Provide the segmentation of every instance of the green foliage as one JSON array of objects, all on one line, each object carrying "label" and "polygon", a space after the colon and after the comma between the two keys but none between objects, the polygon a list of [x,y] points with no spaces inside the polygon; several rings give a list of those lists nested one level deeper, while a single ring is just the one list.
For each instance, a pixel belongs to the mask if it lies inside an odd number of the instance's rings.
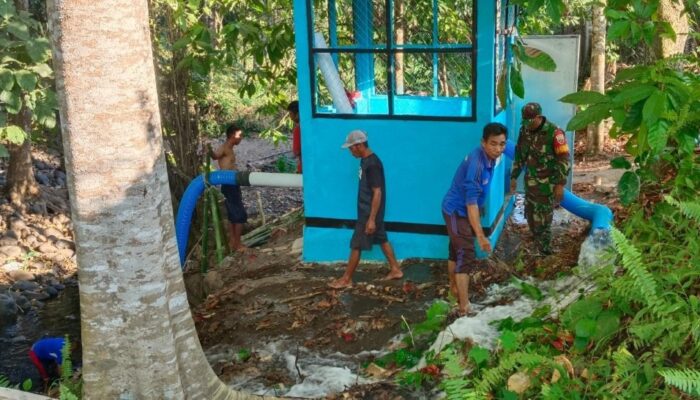
[{"label": "green foliage", "polygon": [[511,64],[509,76],[511,89],[516,96],[523,98],[525,93],[522,75],[522,65],[524,64],[534,69],[542,71],[547,71],[551,72],[556,70],[556,63],[547,53],[535,48],[526,46],[522,39],[516,37],[516,43],[512,45],[512,51],[514,55],[514,62]]},{"label": "green foliage", "polygon": [[62,358],[61,373],[59,384],[60,398],[62,400],[79,400],[82,396],[82,380],[74,381],[73,374],[73,364],[71,358],[71,344],[68,336],[65,337],[64,345],[61,351]]},{"label": "green foliage", "polygon": [[514,276],[512,276],[510,280],[512,284],[520,290],[527,297],[537,301],[542,300],[544,296],[542,294],[540,290],[535,286],[527,283],[521,280]]},{"label": "green foliage", "polygon": [[614,124],[610,132],[611,137],[630,136],[625,149],[633,159],[633,163],[618,162],[617,166],[627,169],[618,186],[618,192],[624,205],[631,204],[647,191],[671,190],[685,194],[696,193],[700,185],[699,169],[694,151],[700,132],[700,78],[697,73],[698,59],[691,55],[661,60],[652,65],[633,67],[619,72],[612,86],[605,95],[582,92],[567,95],[560,101],[587,107],[573,118],[567,126],[567,130],[576,130],[609,117],[613,118]]},{"label": "green foliage", "polygon": [[57,103],[55,94],[51,88],[53,81],[53,70],[49,67],[51,55],[50,46],[43,26],[26,12],[19,12],[11,0],[0,0],[0,7],[2,14],[0,21],[0,89],[0,158],[8,155],[5,144],[22,144],[29,132],[25,132],[19,113],[25,109],[31,116],[31,129],[42,128],[53,129],[56,125],[56,117]]},{"label": "green foliage", "polygon": [[659,371],[659,374],[664,377],[664,380],[666,384],[674,386],[693,396],[700,396],[700,371],[688,369],[681,370],[675,369],[667,369]]}]

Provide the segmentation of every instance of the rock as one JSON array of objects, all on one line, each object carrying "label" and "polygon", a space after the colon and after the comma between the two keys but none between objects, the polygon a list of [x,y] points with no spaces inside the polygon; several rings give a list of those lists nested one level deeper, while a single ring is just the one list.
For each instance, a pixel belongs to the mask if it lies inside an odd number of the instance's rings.
[{"label": "rock", "polygon": [[10,292],[16,304],[21,310],[25,312],[31,308],[31,304],[28,299],[19,293],[17,292]]},{"label": "rock", "polygon": [[39,245],[39,243],[35,235],[29,235],[28,237],[24,239],[24,244],[29,247],[34,249],[35,247],[36,249]]},{"label": "rock", "polygon": [[49,227],[42,230],[42,234],[47,237],[54,236],[57,238],[62,238],[64,237],[63,233],[58,230],[57,229],[52,227]]},{"label": "rock", "polygon": [[20,257],[23,253],[22,249],[18,246],[3,246],[1,247],[0,248],[0,253],[6,254],[5,255],[9,258],[16,258]]},{"label": "rock", "polygon": [[75,252],[74,250],[70,249],[59,249],[58,252],[62,257],[66,258],[70,258],[74,256]]},{"label": "rock", "polygon": [[34,261],[29,264],[29,267],[32,269],[43,272],[46,268],[45,264],[42,262],[38,261]]},{"label": "rock", "polygon": [[213,293],[217,291],[223,287],[223,281],[220,275],[217,271],[208,271],[204,278],[204,287],[205,293],[209,294]]},{"label": "rock", "polygon": [[27,291],[22,294],[28,299],[31,300],[41,301],[49,299],[51,296],[47,293],[43,291]]},{"label": "rock", "polygon": [[32,281],[35,279],[35,275],[33,273],[23,270],[14,270],[7,273],[12,280],[15,281]]},{"label": "rock", "polygon": [[61,284],[62,283],[58,283],[56,284],[50,285],[54,288],[59,291],[61,291],[65,289],[65,285]]},{"label": "rock", "polygon": [[50,184],[50,179],[44,173],[40,172],[37,172],[36,171],[35,176],[36,181],[42,185],[49,186]]},{"label": "rock", "polygon": [[62,171],[57,169],[53,171],[54,178],[57,179],[66,180],[66,174]]},{"label": "rock", "polygon": [[45,292],[51,297],[56,297],[58,294],[58,290],[54,288],[56,287],[50,286],[48,286],[44,288]]},{"label": "rock", "polygon": [[19,239],[23,236],[17,231],[19,230],[12,229],[10,230],[9,230],[5,233],[5,237],[16,239]]},{"label": "rock", "polygon": [[0,246],[17,246],[18,244],[18,239],[16,238],[11,237],[7,236],[3,236],[0,240]]},{"label": "rock", "polygon": [[62,239],[58,239],[54,244],[58,249],[68,249],[73,250],[75,249],[74,244],[73,242],[66,240]]},{"label": "rock", "polygon": [[45,215],[47,214],[46,206],[45,203],[41,202],[38,202],[30,204],[29,210],[32,214]]},{"label": "rock", "polygon": [[38,249],[41,253],[49,254],[56,253],[59,251],[54,245],[48,242],[41,244]]},{"label": "rock", "polygon": [[10,339],[11,344],[12,343],[20,343],[27,340],[28,339],[24,336],[20,335],[17,336]]},{"label": "rock", "polygon": [[300,254],[302,253],[303,245],[303,238],[298,238],[293,242],[290,253],[292,255]]},{"label": "rock", "polygon": [[0,327],[10,324],[14,323],[16,321],[18,310],[18,308],[14,300],[11,296],[4,294],[0,294]]},{"label": "rock", "polygon": [[507,383],[507,389],[518,394],[523,394],[529,388],[531,383],[530,379],[528,375],[522,372],[517,372],[509,377]]},{"label": "rock", "polygon": [[13,290],[27,291],[31,291],[36,290],[40,288],[39,284],[38,284],[34,282],[21,280],[16,282],[12,285]]},{"label": "rock", "polygon": [[28,229],[28,227],[24,221],[20,218],[13,218],[10,223],[13,230],[14,229],[19,230]]},{"label": "rock", "polygon": [[20,270],[22,267],[22,263],[14,261],[7,263],[0,267],[0,271],[3,271],[7,273],[14,271]]}]

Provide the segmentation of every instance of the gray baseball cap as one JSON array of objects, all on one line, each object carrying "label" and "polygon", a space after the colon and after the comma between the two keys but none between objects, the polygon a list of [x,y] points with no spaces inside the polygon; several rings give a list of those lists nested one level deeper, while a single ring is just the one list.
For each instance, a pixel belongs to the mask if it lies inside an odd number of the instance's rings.
[{"label": "gray baseball cap", "polygon": [[354,145],[361,143],[367,142],[368,140],[367,136],[365,132],[361,130],[352,130],[347,136],[345,142],[341,147],[344,148],[348,148]]}]

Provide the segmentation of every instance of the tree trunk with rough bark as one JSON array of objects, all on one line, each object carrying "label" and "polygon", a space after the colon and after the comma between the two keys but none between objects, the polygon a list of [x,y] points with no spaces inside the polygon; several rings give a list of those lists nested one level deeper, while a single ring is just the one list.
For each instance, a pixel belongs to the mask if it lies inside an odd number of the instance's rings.
[{"label": "tree trunk with rough bark", "polygon": [[31,152],[31,140],[30,136],[31,128],[31,115],[29,110],[23,107],[21,112],[16,117],[16,124],[21,127],[27,134],[27,136],[21,145],[11,144],[7,145],[10,156],[8,165],[7,176],[5,191],[6,196],[13,205],[20,206],[26,204],[26,199],[37,196],[39,192],[39,188],[34,177]]},{"label": "tree trunk with rough bark", "polygon": [[675,32],[676,36],[676,40],[658,36],[655,41],[654,50],[655,54],[658,59],[666,58],[675,54],[679,54],[684,52],[689,30],[689,23],[687,15],[684,11],[685,9],[684,2],[679,0],[659,0],[658,15],[661,20],[669,23]]},{"label": "tree trunk with rough bark", "polygon": [[[592,23],[591,46],[591,91],[595,91],[601,93],[605,93],[606,62],[605,63],[606,40],[606,28],[607,22],[604,13],[604,3],[592,5]],[[606,136],[605,124],[602,122],[589,125],[587,131],[587,152],[590,154],[597,154],[601,152],[605,142]]]},{"label": "tree trunk with rough bark", "polygon": [[[20,112],[15,118],[16,125],[20,126],[28,134],[24,142],[20,145],[8,144],[8,150],[10,155],[7,173],[7,181],[5,187],[5,194],[12,204],[19,206],[24,205],[27,198],[36,196],[39,192],[38,186],[34,177],[31,153],[31,111],[24,106]],[[22,11],[28,11],[28,0],[15,0],[14,3],[17,10]]]},{"label": "tree trunk with rough bark", "polygon": [[[395,43],[398,45],[403,45],[405,41],[406,20],[405,15],[405,6],[403,0],[395,0],[394,5],[394,10],[396,22],[395,39]],[[394,65],[395,77],[395,93],[398,95],[403,95],[405,90],[404,87],[405,82],[404,75],[404,52],[397,52],[395,55]]]},{"label": "tree trunk with rough bark", "polygon": [[73,222],[75,228],[80,290],[84,393],[86,399],[148,398],[157,399],[238,399],[258,397],[234,392],[218,379],[204,357],[189,309],[176,249],[172,209],[164,155],[148,20],[147,0],[92,1],[54,0],[49,3],[53,46]]}]

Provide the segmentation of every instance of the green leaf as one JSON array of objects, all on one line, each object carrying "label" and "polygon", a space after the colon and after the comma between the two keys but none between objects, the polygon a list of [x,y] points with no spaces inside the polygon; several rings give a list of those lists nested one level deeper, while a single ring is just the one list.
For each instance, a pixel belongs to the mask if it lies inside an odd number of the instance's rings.
[{"label": "green leaf", "polygon": [[629,110],[623,123],[621,127],[623,131],[632,131],[638,128],[642,121],[642,113],[644,102],[640,101],[632,106]]},{"label": "green leaf", "polygon": [[6,1],[6,0],[0,2],[0,17],[5,18],[6,18],[15,14],[16,12],[14,5],[12,1]]},{"label": "green leaf", "polygon": [[596,325],[595,334],[593,335],[593,339],[598,340],[605,338],[614,334],[618,330],[620,325],[620,321],[619,314],[610,310],[606,310],[601,313],[598,317],[596,321]]},{"label": "green leaf", "polygon": [[0,144],[0,158],[9,158],[10,156],[8,149],[1,143]]},{"label": "green leaf", "polygon": [[625,19],[629,18],[628,14],[625,12],[612,9],[609,8],[605,10],[605,14],[607,18],[611,20],[620,19]]},{"label": "green leaf", "polygon": [[514,276],[511,276],[510,282],[515,286],[527,297],[536,300],[540,301],[543,297],[541,291],[537,287],[527,283],[521,280]]},{"label": "green leaf", "polygon": [[626,206],[631,204],[638,199],[639,195],[640,187],[640,181],[638,176],[635,172],[627,171],[622,176],[618,184],[618,194],[620,198],[621,203]]},{"label": "green leaf", "polygon": [[657,90],[656,86],[645,84],[640,84],[634,83],[624,86],[621,92],[617,94],[613,100],[617,104],[633,104],[645,99]]},{"label": "green leaf", "polygon": [[587,348],[589,341],[589,339],[584,337],[580,337],[576,336],[574,340],[574,348],[581,351],[585,350]]},{"label": "green leaf", "polygon": [[596,123],[602,121],[610,115],[610,105],[606,103],[591,105],[586,110],[578,112],[568,123],[566,130],[573,131],[583,129],[592,123]]},{"label": "green leaf", "polygon": [[15,71],[15,78],[17,83],[23,90],[28,91],[33,91],[36,87],[38,80],[35,74],[31,72],[25,70]]},{"label": "green leaf", "polygon": [[3,91],[11,91],[14,85],[14,77],[12,71],[5,69],[0,69],[0,92]]},{"label": "green leaf", "polygon": [[30,37],[29,32],[27,25],[15,19],[13,19],[8,23],[6,27],[7,31],[17,38],[24,41],[29,40]]},{"label": "green leaf", "polygon": [[536,70],[550,72],[556,71],[556,63],[548,53],[533,47],[524,47],[522,52],[517,52],[516,54],[520,55],[520,60],[525,64]]},{"label": "green leaf", "polygon": [[14,144],[21,145],[24,141],[27,136],[23,129],[18,126],[14,125],[9,126],[5,127],[0,130],[0,138],[1,138]]},{"label": "green leaf", "polygon": [[30,380],[29,378],[22,382],[22,390],[28,392],[32,389],[33,384],[31,378]]},{"label": "green leaf", "polygon": [[624,122],[627,114],[626,113],[624,109],[617,108],[612,110],[611,114],[615,124],[621,126]]},{"label": "green leaf", "polygon": [[615,82],[621,82],[629,80],[639,79],[639,78],[647,76],[650,74],[650,68],[646,66],[634,66],[636,67],[627,68],[620,70],[617,74],[615,78]]},{"label": "green leaf", "polygon": [[666,110],[666,97],[665,93],[659,90],[656,90],[648,97],[644,105],[643,110],[643,119],[647,125],[651,125],[655,123],[663,114]]},{"label": "green leaf", "polygon": [[615,158],[610,161],[611,167],[615,169],[629,169],[631,168],[631,164],[624,156],[620,156]]},{"label": "green leaf", "polygon": [[622,38],[626,37],[629,33],[630,27],[630,22],[627,20],[618,20],[611,25],[607,32],[607,41],[611,42],[616,40]]},{"label": "green leaf", "polygon": [[650,125],[648,129],[647,140],[649,146],[654,152],[658,153],[665,148],[668,140],[668,130],[669,124],[664,120],[659,120],[654,123]]},{"label": "green leaf", "polygon": [[509,330],[505,330],[501,335],[499,339],[501,344],[502,348],[507,351],[512,351],[516,349],[518,345],[517,335],[513,332]]},{"label": "green leaf", "polygon": [[490,355],[489,351],[487,349],[477,346],[475,346],[469,351],[468,356],[477,366],[479,366],[486,362],[489,359]]},{"label": "green leaf", "polygon": [[570,104],[583,105],[595,104],[609,101],[608,97],[601,93],[593,91],[580,91],[573,93],[569,94],[558,100],[562,102]]},{"label": "green leaf", "polygon": [[13,114],[17,114],[21,109],[22,105],[22,101],[20,96],[18,92],[12,91],[2,91],[0,94],[0,103],[4,103],[6,109],[8,113]]},{"label": "green leaf", "polygon": [[40,63],[30,67],[29,69],[38,75],[42,78],[48,78],[52,76],[53,72],[53,71],[50,66],[44,63]]},{"label": "green leaf", "polygon": [[582,319],[577,322],[575,329],[575,333],[577,337],[586,338],[592,338],[596,331],[597,326],[596,321],[586,318],[587,319]]},{"label": "green leaf", "polygon": [[512,90],[515,95],[523,99],[525,94],[524,87],[524,82],[520,70],[512,63],[510,70],[510,85]]},{"label": "green leaf", "polygon": [[27,41],[25,44],[25,47],[31,59],[36,63],[40,63],[46,61],[50,56],[50,46],[49,41],[45,38],[39,38]]}]

